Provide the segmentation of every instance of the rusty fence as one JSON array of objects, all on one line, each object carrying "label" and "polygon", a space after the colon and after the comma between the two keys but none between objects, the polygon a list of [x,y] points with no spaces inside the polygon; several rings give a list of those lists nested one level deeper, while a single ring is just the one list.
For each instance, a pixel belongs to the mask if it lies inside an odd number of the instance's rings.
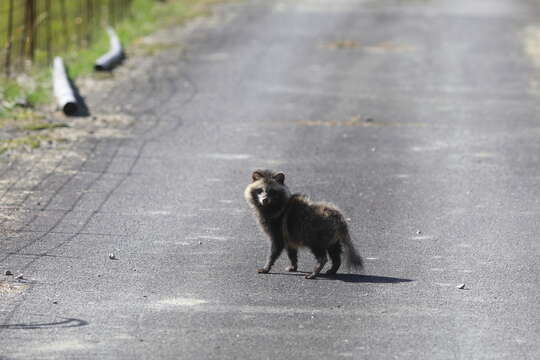
[{"label": "rusty fence", "polygon": [[124,17],[129,15],[133,0],[0,0],[0,69],[6,77],[13,73],[27,70],[33,64],[50,64],[54,56],[87,47],[96,37],[97,32],[102,30],[107,25],[114,25]]}]

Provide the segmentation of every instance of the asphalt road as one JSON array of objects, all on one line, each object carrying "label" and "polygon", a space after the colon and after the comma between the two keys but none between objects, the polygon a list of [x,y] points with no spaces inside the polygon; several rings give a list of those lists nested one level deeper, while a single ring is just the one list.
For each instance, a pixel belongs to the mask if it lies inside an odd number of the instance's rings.
[{"label": "asphalt road", "polygon": [[[44,199],[37,208],[25,203],[11,205],[17,212],[34,215],[0,245],[0,267],[25,274],[23,281],[10,280],[18,290],[2,297],[0,316],[0,358],[5,359],[499,359],[540,359],[539,201],[540,157],[539,97],[540,93],[540,6],[533,1],[492,0],[470,1],[257,0],[225,6],[209,23],[186,32],[183,49],[171,49],[150,60],[157,70],[123,81],[109,93],[88,96],[90,105],[116,107],[136,119],[132,137],[88,141],[91,156],[79,162],[71,174],[56,174],[35,191]],[[242,197],[254,167],[282,169],[291,190],[336,203],[347,215],[357,248],[366,259],[366,273],[311,280],[284,272],[285,257],[279,260],[271,274],[256,274],[267,254],[268,245]],[[314,265],[311,254],[300,254],[300,270],[307,271]],[[118,260],[107,258],[112,251]]]}]

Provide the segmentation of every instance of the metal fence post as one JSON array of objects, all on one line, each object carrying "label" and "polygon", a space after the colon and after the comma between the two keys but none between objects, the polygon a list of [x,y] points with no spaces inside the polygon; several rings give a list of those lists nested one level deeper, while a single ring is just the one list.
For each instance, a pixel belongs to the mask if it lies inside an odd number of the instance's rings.
[{"label": "metal fence post", "polygon": [[93,13],[93,9],[92,2],[91,0],[86,0],[86,37],[87,47],[89,43],[90,44],[92,37],[93,28],[95,25]]},{"label": "metal fence post", "polygon": [[35,4],[35,0],[26,0],[26,22],[25,26],[26,30],[26,37],[25,42],[28,46],[28,50],[26,54],[30,60],[34,60],[35,42]]},{"label": "metal fence post", "polygon": [[109,17],[108,21],[110,26],[114,26],[115,24],[116,19],[115,16],[115,2],[110,0],[109,1]]},{"label": "metal fence post", "polygon": [[68,53],[69,47],[69,35],[67,21],[67,17],[65,5],[65,0],[60,0],[60,16],[62,20],[62,24],[63,30],[62,32],[64,40],[64,52]]},{"label": "metal fence post", "polygon": [[11,53],[13,38],[13,0],[10,0],[9,3],[7,38],[6,51],[5,64],[5,68],[6,76],[8,77],[10,76],[11,60]]},{"label": "metal fence post", "polygon": [[52,20],[51,5],[50,0],[45,0],[46,11],[47,21],[47,32],[46,36],[47,54],[47,61],[50,63],[52,59]]}]

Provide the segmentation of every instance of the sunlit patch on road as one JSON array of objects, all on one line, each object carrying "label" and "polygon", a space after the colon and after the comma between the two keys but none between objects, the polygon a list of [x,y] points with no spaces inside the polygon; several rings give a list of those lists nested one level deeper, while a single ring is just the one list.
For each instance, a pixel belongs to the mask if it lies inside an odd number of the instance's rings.
[{"label": "sunlit patch on road", "polygon": [[415,152],[422,152],[437,151],[448,148],[449,144],[445,142],[441,141],[436,141],[431,144],[425,145],[420,145],[411,147],[411,150]]},{"label": "sunlit patch on road", "polygon": [[496,154],[487,152],[477,152],[479,153],[474,153],[473,156],[477,158],[492,158],[496,157]]},{"label": "sunlit patch on road", "polygon": [[177,307],[194,306],[199,305],[207,303],[207,301],[202,299],[192,298],[175,297],[166,298],[161,300],[154,304],[152,304],[152,307],[161,309],[164,308],[174,307],[179,306]]},{"label": "sunlit patch on road", "polygon": [[185,239],[192,239],[207,240],[226,241],[230,239],[229,237],[223,236],[204,235],[196,235],[198,236],[188,237]]},{"label": "sunlit patch on road", "polygon": [[191,244],[190,242],[180,241],[179,242],[175,242],[175,244],[183,246],[186,246]]},{"label": "sunlit patch on road", "polygon": [[164,216],[169,215],[172,213],[169,211],[162,211],[156,210],[158,211],[151,211],[147,212],[148,215],[155,216]]},{"label": "sunlit patch on road", "polygon": [[219,200],[220,203],[227,204],[232,204],[236,201],[232,200]]},{"label": "sunlit patch on road", "polygon": [[68,339],[70,340],[48,342],[48,343],[31,348],[36,352],[57,352],[79,350],[86,350],[91,347],[95,346],[95,344],[84,342],[80,340],[76,339]]},{"label": "sunlit patch on road", "polygon": [[286,163],[288,162],[284,160],[272,159],[268,159],[270,160],[265,160],[264,162],[269,165],[281,165]]},{"label": "sunlit patch on road", "polygon": [[0,296],[11,295],[22,293],[28,286],[27,284],[14,282],[9,282],[0,280]]},{"label": "sunlit patch on road", "polygon": [[248,154],[243,154],[223,153],[213,153],[209,154],[203,155],[203,157],[212,159],[225,160],[245,160],[251,158],[252,156]]},{"label": "sunlit patch on road", "polygon": [[533,63],[536,67],[540,68],[540,26],[535,25],[527,26],[523,34],[523,40],[524,44],[525,52],[529,57]]},{"label": "sunlit patch on road", "polygon": [[433,236],[427,235],[417,235],[410,238],[412,240],[417,240],[421,241],[422,240],[433,240],[434,238]]},{"label": "sunlit patch on road", "polygon": [[281,1],[275,4],[273,8],[275,12],[288,12],[293,11],[301,13],[322,13],[326,14],[331,13],[339,13],[351,11],[356,8],[359,4],[370,1],[368,0],[334,0],[330,3],[324,0],[310,0],[301,2],[295,1]]}]

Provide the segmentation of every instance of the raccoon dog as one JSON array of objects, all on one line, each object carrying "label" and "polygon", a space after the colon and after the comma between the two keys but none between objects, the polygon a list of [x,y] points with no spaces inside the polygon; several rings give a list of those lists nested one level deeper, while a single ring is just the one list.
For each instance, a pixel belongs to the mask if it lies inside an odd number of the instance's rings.
[{"label": "raccoon dog", "polygon": [[252,182],[245,190],[244,195],[246,200],[253,208],[262,228],[271,240],[271,251],[265,266],[257,271],[261,273],[268,273],[282,251],[286,249],[291,265],[286,268],[287,271],[297,271],[297,252],[299,248],[306,247],[310,249],[317,261],[312,273],[306,275],[306,279],[314,279],[324,267],[328,259],[327,252],[333,264],[326,274],[336,274],[341,264],[341,255],[344,251],[346,266],[358,269],[363,267],[362,259],[353,246],[345,220],[339,209],[332,204],[319,202],[312,202],[306,196],[299,194],[291,194],[288,188],[284,183],[285,177],[284,173],[267,170],[257,170],[252,173]]}]

